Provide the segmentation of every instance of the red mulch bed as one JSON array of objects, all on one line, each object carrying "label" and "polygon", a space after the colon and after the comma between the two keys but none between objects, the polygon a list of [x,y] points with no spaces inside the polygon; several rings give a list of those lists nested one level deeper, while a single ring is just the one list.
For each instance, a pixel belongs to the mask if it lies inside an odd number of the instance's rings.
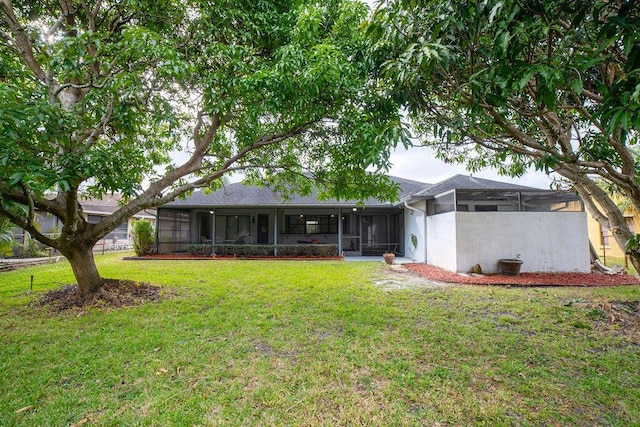
[{"label": "red mulch bed", "polygon": [[522,273],[517,276],[508,276],[497,274],[474,276],[466,274],[459,274],[426,264],[407,264],[406,266],[422,276],[435,281],[450,283],[481,285],[505,285],[526,287],[541,286],[587,286],[591,287],[598,286],[602,287],[609,286],[636,285],[640,284],[637,277],[625,274],[581,273]]},{"label": "red mulch bed", "polygon": [[232,256],[198,256],[187,254],[155,254],[152,255],[124,257],[123,260],[231,260],[235,259],[244,260],[322,260],[342,260],[345,258],[338,256],[297,256],[288,256],[284,257],[276,256],[240,256],[236,257]]}]

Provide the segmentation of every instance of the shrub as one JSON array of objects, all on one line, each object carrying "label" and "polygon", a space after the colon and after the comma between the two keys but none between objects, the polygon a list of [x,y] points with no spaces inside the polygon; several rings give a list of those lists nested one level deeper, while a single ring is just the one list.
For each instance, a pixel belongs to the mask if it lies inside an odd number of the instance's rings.
[{"label": "shrub", "polygon": [[4,217],[0,217],[0,243],[10,244],[14,241],[12,229],[15,227],[8,219]]},{"label": "shrub", "polygon": [[187,247],[187,251],[188,251],[190,255],[197,256],[208,256],[212,254],[213,252],[213,245],[209,244],[192,244]]},{"label": "shrub", "polygon": [[278,254],[284,256],[335,256],[337,253],[337,245],[333,244],[314,244],[310,245],[303,244],[299,245],[278,245]]},{"label": "shrub", "polygon": [[4,242],[0,241],[0,258],[10,257],[13,255],[12,244],[13,243],[8,242]]},{"label": "shrub", "polygon": [[[268,245],[230,244],[192,244],[187,247],[188,253],[194,256],[209,256],[213,253],[219,256],[236,256],[240,257],[261,256],[273,256],[274,245]],[[337,245],[333,244],[314,244],[310,245],[300,244],[292,245],[277,245],[278,255],[284,257],[291,256],[335,256],[337,252]]]},{"label": "shrub", "polygon": [[155,236],[153,226],[148,222],[142,219],[132,223],[132,234],[134,245],[135,254],[139,256],[155,253]]},{"label": "shrub", "polygon": [[240,257],[249,256],[269,256],[273,255],[273,245],[260,245],[238,244],[217,244],[212,247],[215,254],[219,256],[231,256],[235,255]]},{"label": "shrub", "polygon": [[278,256],[319,256],[323,257],[332,256],[336,256],[338,248],[336,244],[295,244],[291,245],[277,245]]},{"label": "shrub", "polygon": [[46,256],[46,254],[44,251],[45,246],[33,238],[26,232],[24,238],[24,243],[20,244],[14,241],[11,248],[13,257],[18,258],[34,258]]}]

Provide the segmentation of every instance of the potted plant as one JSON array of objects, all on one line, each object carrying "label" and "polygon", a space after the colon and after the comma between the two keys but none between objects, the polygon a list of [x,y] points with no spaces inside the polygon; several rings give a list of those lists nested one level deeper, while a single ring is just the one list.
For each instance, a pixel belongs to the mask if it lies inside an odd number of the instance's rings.
[{"label": "potted plant", "polygon": [[520,258],[520,254],[518,254],[513,258],[499,259],[498,263],[503,274],[505,275],[516,276],[520,273],[520,269],[523,262]]},{"label": "potted plant", "polygon": [[392,252],[385,252],[383,255],[384,260],[386,264],[390,265],[393,264],[395,258],[395,254]]}]

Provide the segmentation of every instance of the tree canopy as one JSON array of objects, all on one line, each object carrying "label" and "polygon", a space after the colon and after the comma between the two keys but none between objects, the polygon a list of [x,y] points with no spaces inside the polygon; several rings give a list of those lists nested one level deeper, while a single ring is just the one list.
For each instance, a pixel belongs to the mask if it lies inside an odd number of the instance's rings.
[{"label": "tree canopy", "polygon": [[[95,292],[102,284],[91,253],[92,246],[120,223],[142,209],[160,205],[197,188],[217,188],[223,175],[242,169],[251,181],[267,184],[279,190],[309,192],[311,176],[327,196],[391,198],[395,194],[393,186],[383,175],[364,173],[367,168],[382,171],[388,166],[389,149],[406,138],[393,101],[384,96],[385,88],[370,78],[370,61],[365,60],[369,44],[361,28],[369,8],[357,1],[333,0],[325,2],[250,0],[164,0],[160,1],[0,0],[0,214],[31,233],[38,240],[61,251],[70,261],[82,292]],[[96,224],[88,224],[81,211],[80,194],[99,197],[117,191],[125,200],[115,213]],[[54,214],[63,224],[58,238],[46,237],[33,224],[36,210]],[[173,164],[171,153],[187,152],[186,161]]]},{"label": "tree canopy", "polygon": [[640,162],[633,149],[638,142],[640,122],[640,6],[634,1],[594,1],[590,2],[513,0],[464,1],[391,0],[378,7],[369,31],[376,44],[373,53],[383,77],[394,82],[396,100],[407,109],[423,141],[435,147],[440,158],[448,162],[466,163],[472,171],[492,166],[504,174],[520,176],[529,168],[558,173],[580,194],[591,212],[600,223],[611,229],[621,246],[631,235],[622,214],[606,191],[596,184],[602,180],[621,191],[640,212]]}]

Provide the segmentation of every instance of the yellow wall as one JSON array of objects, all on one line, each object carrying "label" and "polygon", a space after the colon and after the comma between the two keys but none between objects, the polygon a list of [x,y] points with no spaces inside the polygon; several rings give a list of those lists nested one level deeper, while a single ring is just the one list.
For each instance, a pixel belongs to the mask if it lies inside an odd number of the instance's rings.
[{"label": "yellow wall", "polygon": [[[609,236],[607,245],[603,246],[601,235],[601,228],[595,219],[588,215],[588,230],[589,240],[601,258],[607,257],[624,258],[625,256],[625,249],[618,246],[617,242],[612,235],[611,231],[608,231]],[[638,234],[640,233],[640,217],[634,209],[630,208],[624,212],[625,217],[632,227],[632,232]]]}]

